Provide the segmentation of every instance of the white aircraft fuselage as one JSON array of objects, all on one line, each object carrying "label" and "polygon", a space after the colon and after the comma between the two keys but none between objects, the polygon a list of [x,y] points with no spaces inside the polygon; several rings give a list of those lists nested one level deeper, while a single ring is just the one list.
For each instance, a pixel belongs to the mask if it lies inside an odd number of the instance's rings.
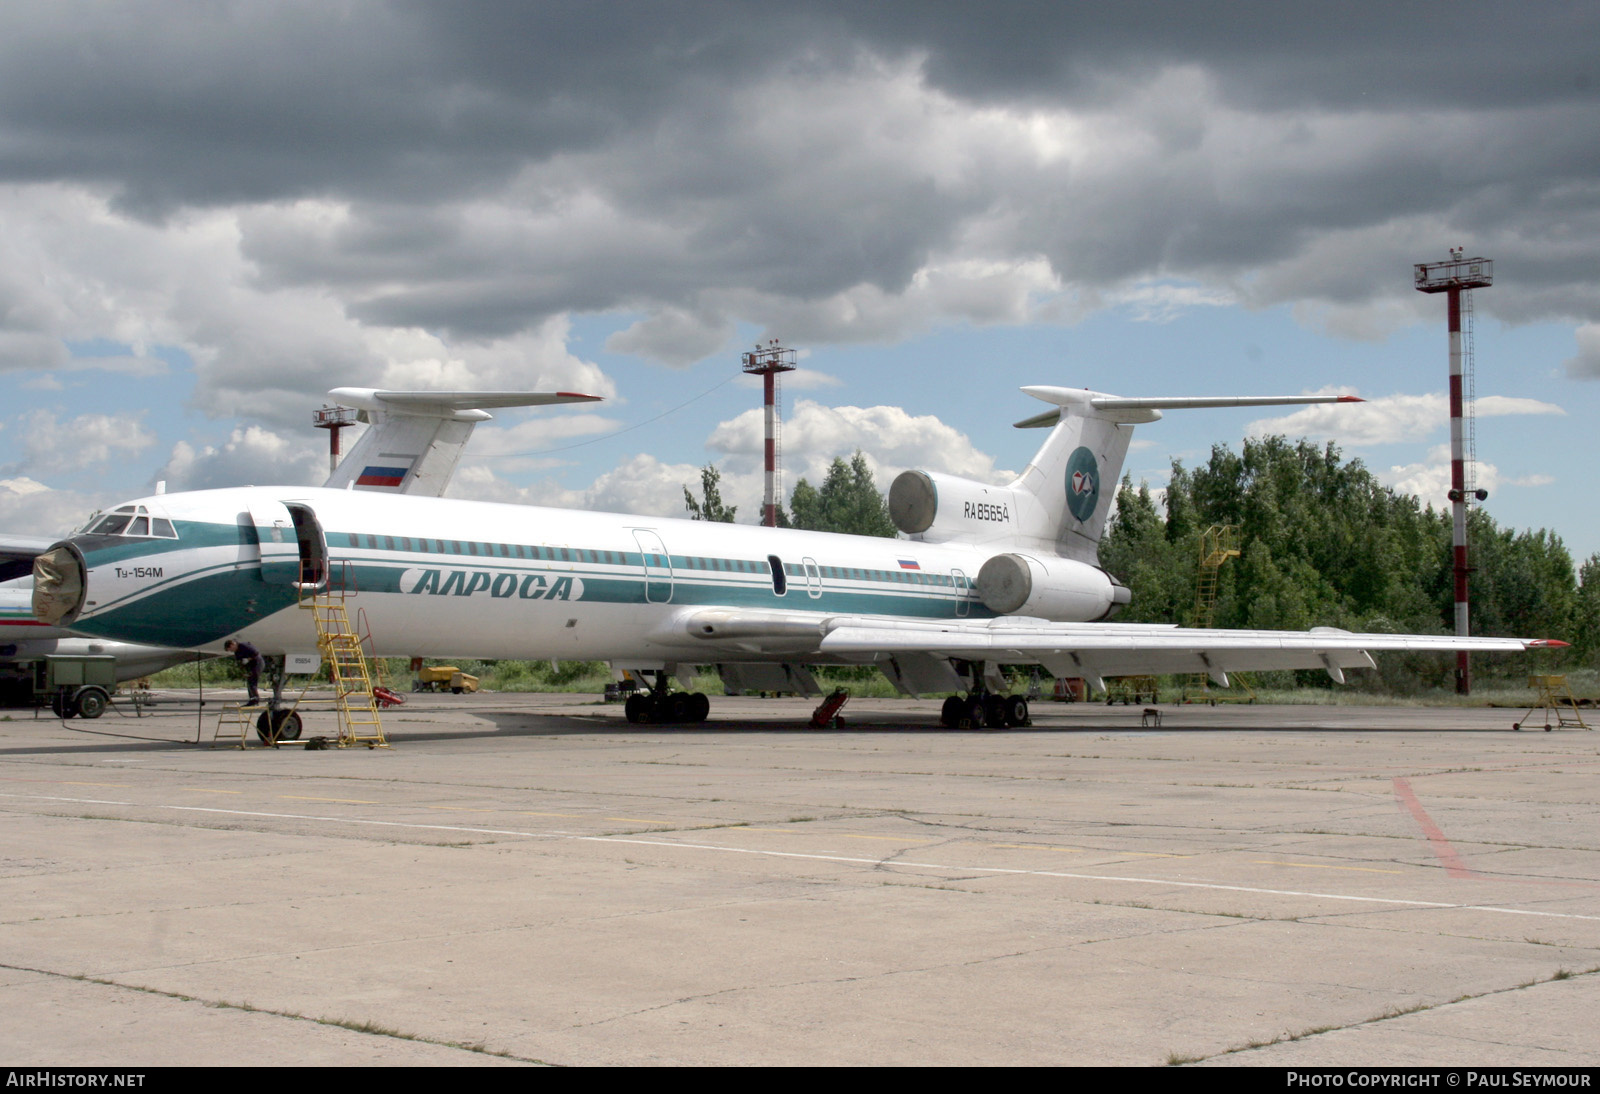
[{"label": "white aircraft fuselage", "polygon": [[[997,549],[966,543],[946,544],[457,500],[320,489],[251,487],[148,497],[132,503],[171,520],[175,539],[81,534],[69,541],[83,561],[84,598],[70,625],[75,632],[218,653],[227,638],[245,638],[267,654],[316,649],[310,614],[296,609],[303,590],[328,579],[346,592],[350,614],[361,612],[379,650],[396,656],[418,651],[449,657],[674,661],[742,655],[758,660],[785,656],[766,632],[758,648],[744,648],[729,624],[713,637],[693,622],[710,609],[728,609],[744,619],[780,612],[805,645],[804,617],[867,616],[931,621],[993,618],[974,588],[975,576]],[[1114,609],[1119,587],[1098,567],[1060,558],[1050,561],[1067,622],[1103,619]],[[853,655],[808,657],[815,661],[859,661]]]}]

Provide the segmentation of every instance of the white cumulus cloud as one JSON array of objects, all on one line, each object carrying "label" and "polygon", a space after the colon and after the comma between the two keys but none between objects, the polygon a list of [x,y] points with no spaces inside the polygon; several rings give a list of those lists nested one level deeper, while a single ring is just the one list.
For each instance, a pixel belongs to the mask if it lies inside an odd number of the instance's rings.
[{"label": "white cumulus cloud", "polygon": [[[1449,427],[1449,399],[1444,392],[1415,395],[1400,394],[1373,398],[1359,404],[1315,404],[1281,417],[1258,420],[1247,425],[1246,434],[1253,437],[1273,435],[1334,441],[1343,445],[1358,446],[1421,441]],[[1487,395],[1476,400],[1476,413],[1481,417],[1519,415],[1565,415],[1563,408],[1536,399]],[[1354,394],[1350,389],[1324,389],[1317,394]]]},{"label": "white cumulus cloud", "polygon": [[20,416],[14,424],[23,454],[22,461],[11,467],[12,471],[25,470],[48,477],[72,473],[101,466],[114,459],[126,459],[156,444],[156,437],[143,423],[142,414],[116,415],[90,413],[61,422],[50,410],[37,409]]},{"label": "white cumulus cloud", "polygon": [[[1425,460],[1415,463],[1390,467],[1387,472],[1376,472],[1380,481],[1401,493],[1413,495],[1440,510],[1451,505],[1448,495],[1451,485],[1451,458],[1449,445],[1439,445],[1430,449]],[[1495,464],[1479,460],[1475,465],[1474,481],[1477,488],[1484,489],[1489,494],[1488,504],[1492,505],[1497,492],[1509,488],[1527,488],[1548,485],[1556,480],[1550,475],[1539,473],[1522,476],[1505,476]]]},{"label": "white cumulus cloud", "polygon": [[197,447],[182,441],[176,444],[166,464],[154,478],[167,481],[169,491],[191,490],[272,484],[319,485],[327,479],[328,467],[326,451],[308,438],[283,436],[258,426],[235,428],[223,444]]}]

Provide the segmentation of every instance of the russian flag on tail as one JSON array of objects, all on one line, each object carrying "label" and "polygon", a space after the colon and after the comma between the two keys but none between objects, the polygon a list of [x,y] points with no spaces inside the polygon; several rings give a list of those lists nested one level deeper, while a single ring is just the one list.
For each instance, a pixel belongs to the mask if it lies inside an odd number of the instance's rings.
[{"label": "russian flag on tail", "polygon": [[407,466],[366,466],[356,481],[355,486],[364,486],[399,488],[411,467]]}]

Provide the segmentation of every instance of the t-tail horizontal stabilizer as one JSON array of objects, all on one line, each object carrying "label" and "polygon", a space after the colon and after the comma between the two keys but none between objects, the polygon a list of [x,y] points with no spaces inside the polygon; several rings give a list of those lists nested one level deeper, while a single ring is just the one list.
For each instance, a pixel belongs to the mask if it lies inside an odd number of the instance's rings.
[{"label": "t-tail horizontal stabilizer", "polygon": [[1020,428],[1055,425],[1051,434],[1011,489],[1036,501],[1030,512],[1034,525],[1024,533],[1042,541],[1054,541],[1055,549],[1064,556],[1097,565],[1098,547],[1135,425],[1160,420],[1163,410],[1281,406],[1364,401],[1355,396],[1329,394],[1277,396],[1125,398],[1088,390],[1046,386],[1023,387],[1025,393],[1056,406],[1053,410],[1016,424]]},{"label": "t-tail horizontal stabilizer", "polygon": [[453,391],[395,391],[366,388],[335,388],[328,394],[341,404],[357,408],[369,427],[324,485],[333,489],[354,489],[439,497],[446,489],[476,423],[492,419],[485,408],[521,407],[598,401],[600,396],[563,392]]}]

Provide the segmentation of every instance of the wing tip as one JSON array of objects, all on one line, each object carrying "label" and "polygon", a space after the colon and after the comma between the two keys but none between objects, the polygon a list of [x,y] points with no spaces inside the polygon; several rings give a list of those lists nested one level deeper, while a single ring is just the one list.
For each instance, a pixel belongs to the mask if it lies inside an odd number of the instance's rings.
[{"label": "wing tip", "polygon": [[1569,648],[1571,644],[1565,641],[1553,639],[1533,639],[1524,641],[1525,649],[1552,649]]}]

